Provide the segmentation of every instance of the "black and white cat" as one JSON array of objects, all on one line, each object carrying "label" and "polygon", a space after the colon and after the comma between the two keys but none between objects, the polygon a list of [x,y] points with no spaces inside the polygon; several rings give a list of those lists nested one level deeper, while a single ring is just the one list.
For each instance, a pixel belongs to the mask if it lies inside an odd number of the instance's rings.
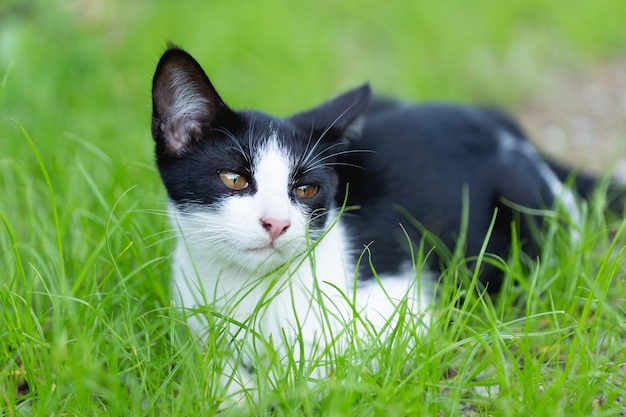
[{"label": "black and white cat", "polygon": [[[486,251],[506,258],[511,240],[511,221],[519,218],[520,235],[527,251],[534,251],[530,223],[512,209],[517,205],[537,209],[551,208],[560,200],[575,220],[579,214],[574,195],[562,185],[569,171],[541,158],[516,124],[496,110],[446,105],[408,105],[389,100],[372,99],[368,84],[351,90],[310,110],[282,119],[256,111],[232,111],[222,100],[198,63],[184,51],[173,47],[164,53],[154,74],[152,134],[156,144],[157,165],[169,196],[171,220],[180,234],[174,256],[173,288],[176,301],[187,308],[210,305],[213,310],[255,330],[234,332],[245,346],[254,331],[278,345],[293,343],[299,333],[304,356],[327,335],[338,331],[356,313],[372,328],[381,328],[403,299],[413,314],[428,328],[428,308],[432,299],[430,282],[442,263],[433,255],[428,266],[432,274],[422,274],[411,254],[410,246],[417,248],[425,230],[438,237],[440,244],[453,250],[461,230],[464,209],[468,215],[465,252],[468,257],[478,255],[497,207],[497,217]],[[499,287],[498,271],[484,271],[482,281],[491,288]],[[201,314],[189,318],[190,326],[203,337],[206,325]],[[586,194],[595,184],[591,177],[579,176],[576,185]],[[419,231],[409,217],[420,223]]]}]

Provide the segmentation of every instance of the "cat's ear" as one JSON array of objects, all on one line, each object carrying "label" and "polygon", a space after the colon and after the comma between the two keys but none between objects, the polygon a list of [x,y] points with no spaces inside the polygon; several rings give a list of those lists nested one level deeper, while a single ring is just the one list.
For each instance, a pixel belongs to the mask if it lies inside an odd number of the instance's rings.
[{"label": "cat's ear", "polygon": [[206,129],[210,129],[218,116],[231,112],[221,99],[198,62],[186,52],[173,46],[163,54],[157,66],[153,80],[152,97],[153,106],[152,123],[152,135],[157,144],[157,152],[161,154],[166,153],[172,155],[180,154],[193,142],[201,139]]},{"label": "cat's ear", "polygon": [[369,84],[365,84],[338,96],[310,110],[291,116],[289,120],[300,128],[315,135],[324,136],[322,139],[335,140],[345,135],[350,131],[358,130],[358,119],[365,111],[369,104],[371,96],[371,89]]}]

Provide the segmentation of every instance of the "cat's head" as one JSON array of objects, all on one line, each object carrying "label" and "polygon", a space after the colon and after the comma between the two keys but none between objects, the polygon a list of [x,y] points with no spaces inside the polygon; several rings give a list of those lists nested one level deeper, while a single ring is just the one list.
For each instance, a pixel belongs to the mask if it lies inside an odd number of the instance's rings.
[{"label": "cat's head", "polygon": [[170,199],[177,227],[183,232],[188,246],[215,262],[250,267],[250,270],[272,268],[287,261],[305,248],[307,234],[315,239],[323,233],[331,218],[328,211],[334,208],[338,181],[334,165],[346,148],[346,136],[353,133],[355,122],[369,104],[370,91],[368,84],[350,91],[313,109],[282,119],[254,111],[233,111],[222,100],[198,63],[188,53],[173,47],[162,56],[153,79],[153,101],[152,134],[156,144],[157,165]]}]

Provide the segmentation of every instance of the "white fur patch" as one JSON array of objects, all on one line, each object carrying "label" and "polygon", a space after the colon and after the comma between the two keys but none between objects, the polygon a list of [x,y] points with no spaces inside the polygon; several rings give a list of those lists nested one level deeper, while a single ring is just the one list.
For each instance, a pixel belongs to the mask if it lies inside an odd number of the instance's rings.
[{"label": "white fur patch", "polygon": [[398,314],[401,302],[405,304],[411,314],[419,315],[419,319],[424,324],[423,331],[429,325],[429,316],[424,313],[432,302],[433,286],[434,278],[431,273],[424,271],[417,272],[409,262],[401,268],[401,273],[391,276],[381,276],[378,281],[373,279],[360,285],[357,289],[356,296],[356,303],[358,311],[366,318],[373,328],[380,329],[392,319],[392,323],[399,319]]},{"label": "white fur patch", "polygon": [[[294,168],[292,162],[280,148],[275,139],[275,134],[260,152],[260,156],[258,162],[254,168],[254,174],[258,188],[255,198],[254,205],[258,210],[259,218],[273,218],[287,220],[298,220],[297,217],[302,217],[297,208],[293,206],[289,197],[289,180],[291,177],[291,173]],[[299,226],[295,233],[300,233],[304,231]],[[297,225],[303,227],[304,223]]]},{"label": "white fur patch", "polygon": [[[499,138],[502,151],[507,152],[518,151],[531,160],[550,189],[554,197],[561,202],[569,214],[573,223],[578,225],[581,215],[574,193],[569,189],[567,189],[548,165],[541,157],[530,143],[516,138],[508,132],[500,132]],[[577,232],[573,231],[573,237],[577,237]]]},{"label": "white fur patch", "polygon": [[[429,299],[418,285],[416,275],[410,267],[400,276],[384,278],[379,284],[376,280],[354,289],[354,266],[346,258],[349,246],[341,220],[328,230],[325,236],[315,243],[307,241],[307,218],[299,207],[289,199],[293,162],[271,137],[264,148],[259,150],[255,164],[252,168],[257,191],[251,195],[227,197],[220,206],[203,211],[181,212],[172,206],[171,213],[174,224],[181,232],[175,254],[173,270],[173,288],[177,304],[189,308],[211,305],[211,309],[254,328],[254,332],[247,332],[235,325],[230,325],[232,335],[236,335],[237,345],[244,348],[244,363],[250,359],[245,352],[262,352],[265,346],[252,335],[257,331],[265,341],[271,340],[282,355],[290,351],[299,356],[303,352],[305,359],[320,355],[327,343],[337,343],[340,350],[341,341],[335,340],[343,334],[347,323],[353,322],[355,313],[365,319],[366,327],[361,326],[358,331],[362,337],[374,330],[380,330],[397,311],[400,302],[406,302],[410,312],[421,317]],[[260,222],[265,217],[288,220],[291,226],[273,242]],[[187,319],[190,325],[201,338],[206,337],[207,323],[203,316],[197,314]],[[240,370],[239,382],[230,386],[235,391],[250,387],[254,379]],[[336,220],[329,216],[327,228]]]},{"label": "white fur patch", "polygon": [[[187,241],[187,245],[198,262],[210,262],[212,270],[217,271],[230,268],[249,274],[264,274],[292,259],[306,248],[306,237],[307,217],[299,208],[290,202],[288,192],[291,162],[279,149],[274,140],[270,140],[264,148],[260,150],[256,165],[252,167],[257,188],[254,194],[228,197],[222,203],[204,211],[199,211],[196,207],[189,211],[182,212],[172,211],[175,227],[179,228]],[[285,233],[273,241],[263,226],[261,220],[266,218],[274,218],[289,221],[290,226]]]}]

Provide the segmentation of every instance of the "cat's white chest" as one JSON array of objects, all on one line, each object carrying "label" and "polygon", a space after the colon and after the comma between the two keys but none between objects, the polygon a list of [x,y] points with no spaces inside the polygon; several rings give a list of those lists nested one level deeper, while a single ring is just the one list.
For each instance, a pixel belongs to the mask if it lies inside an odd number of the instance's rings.
[{"label": "cat's white chest", "polygon": [[[430,300],[428,287],[422,288],[413,269],[408,264],[403,273],[359,284],[355,278],[355,265],[348,263],[347,255],[349,251],[343,227],[338,222],[308,253],[296,258],[281,274],[255,275],[234,266],[213,261],[199,251],[186,245],[182,239],[179,243],[175,255],[173,282],[173,289],[178,305],[187,309],[202,307],[205,312],[215,312],[237,324],[231,326],[231,334],[238,338],[245,338],[249,348],[255,342],[253,333],[262,338],[262,344],[271,340],[276,350],[284,352],[287,346],[302,342],[305,346],[298,346],[297,353],[302,348],[306,357],[314,354],[313,346],[323,347],[327,343],[340,343],[335,336],[358,316],[357,322],[377,331],[386,323],[397,319],[396,309],[399,303],[406,302],[411,313],[422,315]],[[209,328],[201,313],[189,317],[188,322],[201,339],[207,339]],[[356,330],[362,335],[368,332],[364,327]],[[422,317],[423,324],[427,324],[427,317]]]},{"label": "cat's white chest", "polygon": [[[256,274],[233,265],[215,260],[200,249],[189,247],[181,238],[176,249],[173,273],[173,287],[176,303],[187,309],[207,307],[206,311],[212,310],[250,328],[253,332],[232,330],[240,335],[261,334],[265,340],[273,340],[276,346],[293,343],[297,335],[308,345],[312,345],[326,333],[332,333],[340,325],[339,321],[327,319],[329,309],[335,308],[351,291],[353,276],[349,272],[352,268],[346,264],[345,253],[344,232],[340,225],[335,225],[313,249],[294,259],[288,267],[278,269],[283,273]],[[201,314],[190,317],[188,321],[196,333],[204,340],[208,335],[206,322]],[[345,315],[348,308],[344,306],[334,313]]]},{"label": "cat's white chest", "polygon": [[[174,226],[180,233],[174,261],[173,287],[176,304],[185,309],[188,323],[201,340],[209,340],[213,337],[226,337],[234,356],[241,358],[245,366],[243,371],[234,365],[230,374],[240,374],[240,387],[250,387],[251,374],[244,370],[267,365],[268,354],[312,364],[309,369],[320,377],[326,367],[316,365],[315,360],[331,350],[342,351],[350,335],[362,338],[383,329],[388,320],[395,320],[398,303],[407,303],[411,312],[421,312],[423,302],[412,266],[400,267],[394,276],[362,283],[356,279],[355,250],[340,219],[333,216],[335,211],[331,202],[332,173],[325,180],[319,176],[312,178],[324,184],[302,182],[298,179],[302,174],[298,161],[277,144],[277,135],[272,134],[268,143],[258,149],[256,162],[251,165],[254,175],[242,181],[243,174],[227,170],[224,185],[239,187],[236,192],[227,192],[211,205],[172,206],[170,212]],[[321,170],[320,165],[313,164],[309,171]]]}]

